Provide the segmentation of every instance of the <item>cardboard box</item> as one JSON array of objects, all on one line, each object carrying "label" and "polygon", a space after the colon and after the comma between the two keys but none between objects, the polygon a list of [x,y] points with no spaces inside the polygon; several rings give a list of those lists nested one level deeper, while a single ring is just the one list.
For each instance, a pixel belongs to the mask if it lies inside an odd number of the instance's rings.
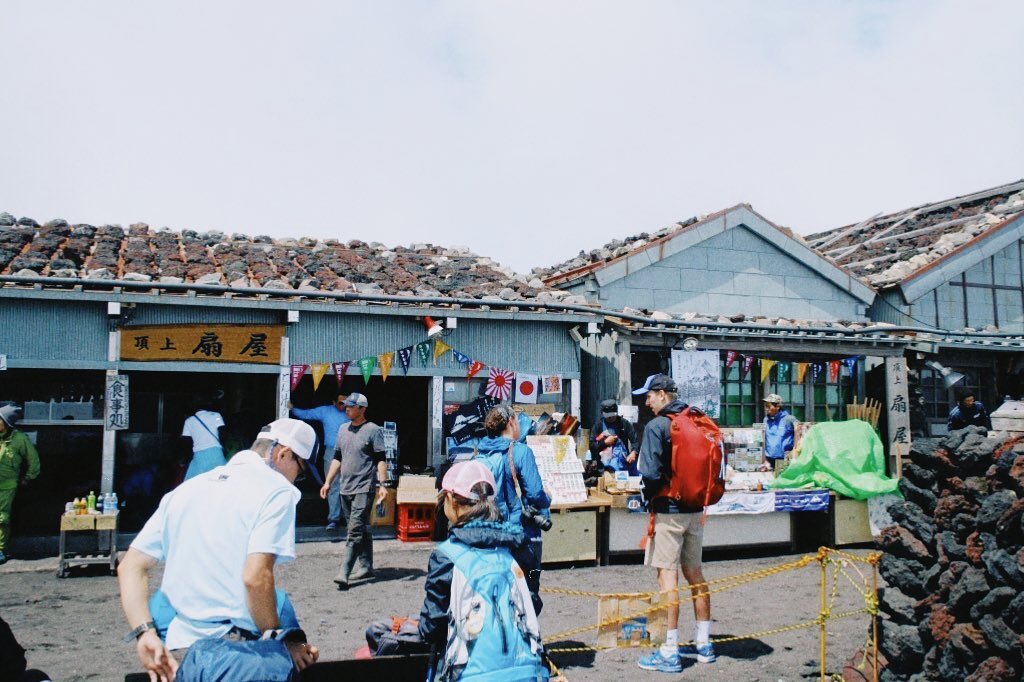
[{"label": "cardboard box", "polygon": [[395,521],[397,492],[395,489],[385,489],[387,493],[387,497],[384,502],[379,505],[374,503],[371,513],[371,526],[391,526],[395,525]]},{"label": "cardboard box", "polygon": [[60,531],[73,531],[94,530],[96,527],[96,520],[99,515],[87,514],[78,515],[76,514],[65,514],[61,516]]},{"label": "cardboard box", "polygon": [[601,597],[599,601],[598,622],[613,621],[620,621],[601,626],[598,631],[597,646],[602,648],[649,645],[659,644],[665,640],[666,632],[666,613],[664,609],[651,611],[652,607],[657,604],[656,597],[637,597],[629,598]]},{"label": "cardboard box", "polygon": [[435,504],[437,499],[437,491],[435,487],[435,478],[431,476],[420,476],[405,474],[400,477],[397,492],[397,504]]}]

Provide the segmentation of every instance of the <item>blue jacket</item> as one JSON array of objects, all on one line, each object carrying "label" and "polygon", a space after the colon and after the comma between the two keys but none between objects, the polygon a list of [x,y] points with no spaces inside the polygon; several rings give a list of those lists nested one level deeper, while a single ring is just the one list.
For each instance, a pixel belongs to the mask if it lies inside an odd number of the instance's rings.
[{"label": "blue jacket", "polygon": [[784,458],[785,454],[793,449],[795,440],[794,426],[797,420],[787,411],[781,408],[774,417],[764,417],[765,433],[765,450],[766,458],[774,460]]},{"label": "blue jacket", "polygon": [[328,451],[325,455],[325,460],[330,460],[333,454],[338,433],[341,427],[350,421],[345,412],[339,410],[332,404],[308,409],[293,408],[290,412],[292,416],[299,419],[321,422],[324,432],[324,438],[325,446]]},{"label": "blue jacket", "polygon": [[[503,515],[505,521],[521,529],[527,539],[539,540],[542,531],[530,522],[523,524],[521,516],[522,507],[509,467],[507,455],[511,442],[508,438],[488,436],[480,440],[477,449],[477,458],[484,460],[494,475],[497,486],[496,502]],[[547,516],[552,501],[543,488],[543,483],[532,451],[525,443],[516,442],[512,451],[512,457],[518,476],[522,496],[527,502]]]},{"label": "blue jacket", "polygon": [[950,431],[963,429],[969,426],[982,426],[988,430],[992,430],[990,417],[983,403],[976,400],[973,404],[972,408],[968,409],[958,405],[951,410],[947,420],[947,426]]},{"label": "blue jacket", "polygon": [[[419,620],[419,633],[422,641],[436,645],[442,652],[448,636],[448,614],[451,597],[451,587],[454,564],[444,552],[435,549],[429,559],[425,587],[426,593]],[[522,530],[511,524],[487,521],[473,521],[468,524],[451,528],[450,537],[471,547],[488,548],[507,547],[510,551],[523,542]]]}]

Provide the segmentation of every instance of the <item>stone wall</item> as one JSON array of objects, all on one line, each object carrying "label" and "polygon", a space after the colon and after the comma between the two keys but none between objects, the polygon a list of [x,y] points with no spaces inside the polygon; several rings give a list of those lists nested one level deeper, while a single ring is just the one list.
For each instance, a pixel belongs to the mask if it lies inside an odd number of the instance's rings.
[{"label": "stone wall", "polygon": [[881,624],[880,650],[889,663],[881,680],[971,680],[1020,680],[1024,665],[1021,658],[1024,641],[1024,459],[1024,440],[986,437],[983,430],[972,426],[940,440],[915,439],[900,487],[906,499],[889,508],[896,525],[883,529],[878,543],[885,553],[878,569],[888,585],[880,592]]}]

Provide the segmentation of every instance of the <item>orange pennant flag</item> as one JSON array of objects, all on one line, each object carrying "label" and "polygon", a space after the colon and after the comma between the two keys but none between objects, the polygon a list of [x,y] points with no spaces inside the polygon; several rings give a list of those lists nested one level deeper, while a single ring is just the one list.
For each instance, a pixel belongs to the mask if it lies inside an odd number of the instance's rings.
[{"label": "orange pennant flag", "polygon": [[326,375],[332,364],[333,363],[316,363],[311,365],[311,369],[314,391],[316,391],[322,378]]},{"label": "orange pennant flag", "polygon": [[395,352],[389,352],[378,356],[378,365],[380,369],[382,377],[382,381],[386,381],[391,370],[395,356]]},{"label": "orange pennant flag", "polygon": [[809,364],[810,363],[802,362],[795,363],[796,367],[796,379],[798,384],[802,384]]}]

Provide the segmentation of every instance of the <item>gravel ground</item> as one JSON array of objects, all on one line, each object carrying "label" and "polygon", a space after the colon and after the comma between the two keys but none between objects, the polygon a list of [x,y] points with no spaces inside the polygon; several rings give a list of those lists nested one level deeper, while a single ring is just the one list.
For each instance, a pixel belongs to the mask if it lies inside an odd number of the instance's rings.
[{"label": "gravel ground", "polygon": [[[116,580],[96,567],[82,567],[66,580],[55,579],[56,559],[13,561],[0,568],[0,612],[27,651],[30,665],[48,671],[55,680],[116,680],[139,669],[133,648],[119,639],[127,629],[120,611]],[[422,600],[422,581],[431,545],[376,541],[377,581],[338,593],[332,582],[342,545],[325,541],[299,544],[299,560],[279,568],[280,585],[290,592],[304,627],[326,661],[347,658],[364,643],[363,632],[370,621],[392,615],[417,614]],[[819,571],[817,563],[713,595],[713,637],[738,636],[815,619],[819,602]],[[729,680],[799,680],[818,655],[818,629],[813,627],[718,646],[719,660],[715,665],[701,665],[685,658],[683,677]],[[544,571],[544,587],[606,592],[654,590],[654,570],[630,563],[599,568],[567,568]],[[624,648],[599,652],[551,655],[570,680],[667,679],[668,675],[638,670],[635,659],[645,650]],[[547,593],[540,625],[551,649],[593,644],[596,630],[565,637],[557,634],[597,621],[597,600]],[[862,614],[829,623],[829,670],[836,671],[866,641],[869,619]],[[733,558],[721,556],[705,563],[705,576],[711,580],[771,567],[796,559],[799,554]],[[845,578],[840,579],[834,610],[838,612],[862,608],[864,600]],[[688,637],[692,629],[692,611],[684,605],[681,636]]]}]

